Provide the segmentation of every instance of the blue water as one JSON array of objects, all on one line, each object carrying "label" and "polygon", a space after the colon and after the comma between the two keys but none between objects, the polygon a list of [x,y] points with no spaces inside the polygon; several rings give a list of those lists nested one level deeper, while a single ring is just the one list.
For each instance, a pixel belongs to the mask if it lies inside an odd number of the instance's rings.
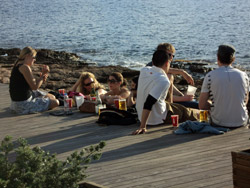
[{"label": "blue water", "polygon": [[138,68],[143,66],[150,61],[153,52],[157,45],[162,42],[168,42],[173,44],[177,48],[176,58],[179,59],[216,61],[216,51],[219,44],[231,44],[235,46],[237,50],[236,61],[238,65],[246,66],[250,61],[250,51],[249,47],[250,31],[250,0],[244,0],[140,0],[44,0],[40,1],[36,0],[1,0],[0,13],[0,47],[3,48],[23,47],[29,45],[35,48],[46,48],[56,50],[62,50],[76,53],[89,62],[94,62],[98,65],[120,65],[132,68]]}]

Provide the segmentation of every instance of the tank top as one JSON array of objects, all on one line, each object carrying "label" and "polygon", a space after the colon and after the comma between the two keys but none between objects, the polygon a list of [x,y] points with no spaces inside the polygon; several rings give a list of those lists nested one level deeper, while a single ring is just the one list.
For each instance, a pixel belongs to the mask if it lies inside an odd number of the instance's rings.
[{"label": "tank top", "polygon": [[32,91],[30,87],[25,79],[23,75],[19,70],[19,67],[24,64],[19,64],[15,66],[14,66],[11,73],[9,88],[10,98],[11,96],[12,101],[24,101],[28,99],[32,95]]}]

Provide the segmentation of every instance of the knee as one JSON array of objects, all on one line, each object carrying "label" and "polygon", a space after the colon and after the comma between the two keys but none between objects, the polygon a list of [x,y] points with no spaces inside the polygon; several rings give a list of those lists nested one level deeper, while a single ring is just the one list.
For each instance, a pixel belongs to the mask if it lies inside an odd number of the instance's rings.
[{"label": "knee", "polygon": [[48,97],[51,99],[56,99],[56,97],[52,94],[49,93],[47,96]]},{"label": "knee", "polygon": [[171,83],[175,82],[174,81],[174,78],[173,74],[167,74],[168,77]]},{"label": "knee", "polygon": [[50,99],[50,109],[52,109],[59,106],[59,100],[55,99]]}]

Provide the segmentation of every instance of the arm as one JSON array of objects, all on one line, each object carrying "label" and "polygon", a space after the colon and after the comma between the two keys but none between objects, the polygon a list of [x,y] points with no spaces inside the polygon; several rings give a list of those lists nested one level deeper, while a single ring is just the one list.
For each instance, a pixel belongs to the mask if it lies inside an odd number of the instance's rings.
[{"label": "arm", "polygon": [[174,84],[173,86],[173,95],[181,96],[185,96],[184,95]]},{"label": "arm", "polygon": [[188,95],[178,96],[174,95],[173,97],[173,101],[176,102],[193,101],[192,100],[194,99],[194,95]]},{"label": "arm", "polygon": [[22,65],[19,69],[19,70],[23,75],[28,84],[32,90],[37,90],[42,85],[43,81],[47,79],[47,73],[46,75],[44,70],[41,75],[38,79],[36,79],[34,78],[31,68],[27,65]]},{"label": "arm", "polygon": [[142,114],[140,128],[132,133],[134,135],[135,135],[147,132],[146,125],[147,125],[147,121],[151,112],[151,110],[145,109],[143,109]]},{"label": "arm", "polygon": [[134,135],[135,135],[147,132],[146,126],[147,124],[148,119],[150,115],[153,105],[156,103],[157,99],[156,99],[152,96],[149,94],[144,104],[143,110],[142,112],[141,121],[140,128],[132,133]]},{"label": "arm", "polygon": [[135,91],[131,91],[131,92],[128,98],[127,99],[127,106],[129,107],[133,106],[136,102],[134,96],[134,92],[137,92]]},{"label": "arm", "polygon": [[80,80],[81,76],[77,81],[70,89],[70,91],[72,91],[76,92],[77,89],[80,84],[81,78]]},{"label": "arm", "polygon": [[186,71],[182,69],[170,68],[168,72],[170,74],[178,74],[183,76],[183,77],[189,84],[194,85],[194,81],[191,75],[186,72]]},{"label": "arm", "polygon": [[204,92],[200,94],[199,101],[199,109],[206,110],[210,110],[210,105],[211,105],[208,100],[209,100],[209,93],[208,92]]}]

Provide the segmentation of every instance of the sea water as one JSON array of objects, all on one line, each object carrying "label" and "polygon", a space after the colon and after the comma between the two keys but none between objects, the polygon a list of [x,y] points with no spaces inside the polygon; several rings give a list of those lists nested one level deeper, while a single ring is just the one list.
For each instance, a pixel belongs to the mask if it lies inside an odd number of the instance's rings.
[{"label": "sea water", "polygon": [[1,0],[0,13],[0,48],[22,48],[29,45],[35,48],[46,48],[55,50],[72,52],[76,53],[89,62],[99,65],[117,65],[126,66],[132,68],[139,68],[143,66],[151,60],[153,52],[158,44],[162,42],[168,42],[173,44],[176,48],[176,59],[199,60],[204,60],[214,63],[216,60],[216,51],[219,44],[233,44],[237,50],[236,59],[236,65],[247,66],[250,61],[249,47],[250,29],[250,0],[153,0],[52,0],[45,0],[41,1],[35,0]]}]

